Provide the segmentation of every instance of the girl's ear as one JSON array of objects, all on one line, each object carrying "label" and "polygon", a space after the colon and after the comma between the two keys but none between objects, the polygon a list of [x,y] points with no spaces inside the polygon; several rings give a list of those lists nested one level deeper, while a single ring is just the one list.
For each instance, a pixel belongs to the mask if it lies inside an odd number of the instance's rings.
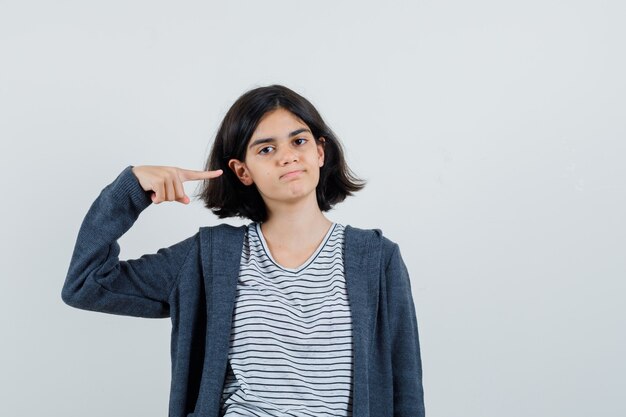
[{"label": "girl's ear", "polygon": [[253,181],[245,164],[245,163],[240,161],[236,159],[231,159],[228,163],[229,168],[233,171],[242,183],[247,186],[252,185]]},{"label": "girl's ear", "polygon": [[319,138],[319,143],[317,143],[318,157],[318,164],[321,168],[324,164],[324,150],[325,140],[324,136]]}]

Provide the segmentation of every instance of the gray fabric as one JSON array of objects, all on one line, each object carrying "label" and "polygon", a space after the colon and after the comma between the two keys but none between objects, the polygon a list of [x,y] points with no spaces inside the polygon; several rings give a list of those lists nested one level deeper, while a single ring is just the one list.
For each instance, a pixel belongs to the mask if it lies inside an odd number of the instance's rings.
[{"label": "gray fabric", "polygon": [[[113,314],[150,318],[171,318],[172,326],[171,345],[172,377],[170,394],[169,417],[218,417],[220,400],[226,368],[232,314],[244,235],[246,226],[235,227],[225,224],[200,228],[197,233],[171,246],[132,260],[120,261],[118,239],[132,227],[142,211],[151,204],[150,193],[143,190],[131,170],[132,166],[127,166],[112,183],[104,188],[89,209],[81,225],[61,295],[65,303],[76,308]],[[345,277],[352,310],[355,372],[354,376],[353,417],[424,417],[421,361],[417,322],[408,272],[402,259],[398,245],[382,235],[379,229],[367,230],[345,225]]]}]

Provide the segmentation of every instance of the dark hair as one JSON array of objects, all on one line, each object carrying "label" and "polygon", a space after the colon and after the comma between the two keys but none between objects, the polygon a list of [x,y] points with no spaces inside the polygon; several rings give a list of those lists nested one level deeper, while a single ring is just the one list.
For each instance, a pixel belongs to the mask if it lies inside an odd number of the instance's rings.
[{"label": "dark hair", "polygon": [[[205,165],[204,170],[223,170],[223,174],[216,178],[203,181],[199,195],[206,208],[210,209],[220,218],[232,217],[236,216],[260,222],[267,220],[267,212],[265,204],[255,184],[246,187],[228,166],[229,159],[245,160],[247,145],[261,119],[266,113],[282,108],[289,111],[303,121],[310,129],[317,143],[323,143],[325,156],[316,191],[317,202],[321,211],[328,211],[337,203],[343,201],[345,197],[363,188],[366,182],[354,176],[346,163],[341,143],[336,136],[323,120],[317,110],[308,100],[285,86],[279,85],[272,85],[253,89],[240,96],[227,112],[219,128],[208,159]],[[319,137],[324,137],[325,141],[321,142]]]}]

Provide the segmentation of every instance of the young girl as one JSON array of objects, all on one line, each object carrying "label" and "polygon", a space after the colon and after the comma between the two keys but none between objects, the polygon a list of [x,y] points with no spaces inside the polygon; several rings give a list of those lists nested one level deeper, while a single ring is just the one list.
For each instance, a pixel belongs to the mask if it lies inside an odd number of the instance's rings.
[{"label": "young girl", "polygon": [[[148,318],[172,318],[171,350],[172,372],[169,417],[266,416],[296,416],[413,417],[424,416],[421,360],[417,324],[409,276],[397,244],[382,235],[381,229],[365,230],[331,221],[323,214],[364,185],[348,169],[340,142],[310,102],[285,86],[275,85],[249,90],[232,105],[221,124],[204,172],[165,166],[127,166],[111,184],[104,188],[89,210],[81,225],[62,293],[62,300],[70,306],[92,311]],[[118,240],[149,205],[172,201],[189,204],[182,183],[203,179],[202,200],[220,218],[239,216],[252,222],[237,228],[226,224],[200,228],[196,234],[169,247],[133,260],[120,261]]]}]

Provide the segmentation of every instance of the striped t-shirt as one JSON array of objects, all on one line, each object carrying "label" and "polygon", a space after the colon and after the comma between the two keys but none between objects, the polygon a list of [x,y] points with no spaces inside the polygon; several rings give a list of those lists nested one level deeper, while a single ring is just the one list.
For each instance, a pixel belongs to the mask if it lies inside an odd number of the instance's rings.
[{"label": "striped t-shirt", "polygon": [[273,259],[258,222],[248,224],[243,246],[231,332],[227,372],[221,402],[222,416],[316,416],[352,416],[352,398],[353,366],[352,323],[344,276],[343,253],[344,226],[337,223],[332,224],[321,243],[307,261],[297,268],[283,268]]}]

